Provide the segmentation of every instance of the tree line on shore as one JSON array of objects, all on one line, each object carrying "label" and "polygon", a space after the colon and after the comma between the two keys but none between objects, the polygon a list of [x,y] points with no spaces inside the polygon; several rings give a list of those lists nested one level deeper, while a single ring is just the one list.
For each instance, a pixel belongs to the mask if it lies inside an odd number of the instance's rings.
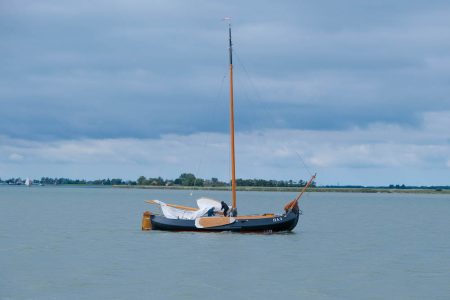
[{"label": "tree line on shore", "polygon": [[[217,178],[206,179],[198,178],[193,173],[184,173],[175,179],[164,179],[161,177],[150,177],[140,176],[136,181],[130,180],[124,180],[119,178],[90,180],[82,179],[57,178],[43,177],[40,179],[33,179],[31,184],[40,185],[119,185],[160,186],[176,186],[211,187],[220,187],[229,186],[230,182],[221,181]],[[306,181],[302,180],[295,181],[293,180],[275,180],[253,179],[242,179],[240,178],[236,180],[237,186],[273,187],[301,187],[306,185]],[[25,183],[25,179],[19,178],[11,178],[4,180],[0,179],[0,184],[20,185]],[[317,186],[314,181],[311,186]]]},{"label": "tree line on shore", "polygon": [[[120,185],[143,186],[170,186],[205,187],[222,187],[229,186],[230,182],[221,181],[217,178],[206,179],[198,178],[193,173],[184,173],[175,179],[164,179],[161,177],[149,177],[141,176],[136,180],[125,180],[118,178],[112,178],[91,180],[81,179],[57,178],[43,177],[40,179],[35,179],[31,180],[32,184],[37,185],[96,185],[105,186]],[[301,179],[297,181],[293,180],[276,180],[254,179],[243,179],[239,178],[235,181],[237,186],[254,187],[302,187],[306,185],[307,181]],[[450,189],[450,186],[411,186],[395,184],[385,186],[374,186],[352,185],[325,185],[320,187],[325,188],[355,188],[353,189],[364,188],[391,189],[425,189],[446,190]],[[25,184],[25,179],[19,178],[11,178],[4,180],[0,179],[0,184],[19,185]],[[317,187],[316,182],[312,182],[311,187]]]},{"label": "tree line on shore", "polygon": [[[90,180],[80,179],[58,178],[43,177],[40,179],[35,179],[31,180],[32,184],[37,185],[41,184],[42,185],[66,185],[70,184],[77,185],[117,185],[136,184],[136,181],[125,181],[121,179],[115,179],[117,178],[109,179],[102,179]],[[4,180],[0,179],[0,184],[18,185],[25,184],[26,179],[18,178],[11,178]]]},{"label": "tree line on shore", "polygon": [[[210,187],[217,187],[226,186],[230,185],[230,182],[221,181],[217,178],[206,179],[198,178],[192,173],[182,173],[177,179],[173,180],[164,179],[160,177],[154,178],[146,178],[145,176],[141,176],[137,179],[136,184],[139,185],[170,186],[187,186]],[[290,180],[275,180],[253,179],[243,179],[239,178],[235,180],[237,186],[245,186],[268,187],[300,187],[305,186],[307,182],[303,180],[296,181]],[[316,186],[316,182],[312,182],[312,186]]]}]

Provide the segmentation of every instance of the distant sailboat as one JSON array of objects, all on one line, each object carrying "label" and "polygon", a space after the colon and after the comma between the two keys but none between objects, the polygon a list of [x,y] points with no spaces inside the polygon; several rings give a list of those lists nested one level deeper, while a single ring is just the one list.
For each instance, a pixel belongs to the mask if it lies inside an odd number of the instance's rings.
[{"label": "distant sailboat", "polygon": [[296,198],[285,205],[283,214],[277,214],[271,213],[259,215],[248,215],[238,216],[236,201],[235,153],[234,144],[234,110],[233,87],[233,68],[232,53],[231,24],[229,27],[229,61],[230,83],[230,137],[231,159],[231,174],[232,206],[228,215],[224,215],[221,211],[223,207],[221,202],[206,198],[201,198],[197,200],[197,208],[165,203],[158,200],[153,200],[145,201],[151,204],[159,205],[163,215],[155,214],[149,211],[144,212],[142,223],[142,230],[192,231],[222,231],[245,232],[269,232],[292,231],[296,226],[301,213],[298,204],[300,198],[316,177],[316,175],[312,176]]},{"label": "distant sailboat", "polygon": [[25,185],[27,186],[31,186],[32,184],[32,182],[28,177],[25,181]]}]

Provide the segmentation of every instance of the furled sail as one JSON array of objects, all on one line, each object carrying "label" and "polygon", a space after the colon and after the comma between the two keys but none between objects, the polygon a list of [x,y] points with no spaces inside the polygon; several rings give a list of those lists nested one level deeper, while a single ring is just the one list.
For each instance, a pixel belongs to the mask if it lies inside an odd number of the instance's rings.
[{"label": "furled sail", "polygon": [[209,209],[213,207],[215,212],[219,212],[221,209],[221,204],[219,201],[212,199],[204,197],[197,199],[197,204],[200,209],[204,208],[208,208]]},{"label": "furled sail", "polygon": [[207,198],[201,198],[196,201],[199,209],[195,210],[185,209],[174,207],[162,201],[156,200],[152,200],[153,203],[160,205],[162,213],[166,218],[171,219],[194,220],[203,216],[207,214],[208,210],[214,207],[214,211],[220,211],[221,206],[220,202]]}]

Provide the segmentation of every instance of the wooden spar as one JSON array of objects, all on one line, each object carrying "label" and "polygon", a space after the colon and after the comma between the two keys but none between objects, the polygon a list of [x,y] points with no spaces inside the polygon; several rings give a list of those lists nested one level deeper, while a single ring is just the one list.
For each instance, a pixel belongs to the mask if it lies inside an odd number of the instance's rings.
[{"label": "wooden spar", "polygon": [[306,190],[310,185],[316,177],[316,174],[314,174],[309,181],[304,187],[301,192],[294,201],[297,202],[298,202],[298,201]]},{"label": "wooden spar", "polygon": [[311,184],[316,177],[316,174],[314,174],[308,182],[303,188],[302,190],[296,198],[296,199],[293,200],[287,203],[284,208],[286,212],[290,211],[291,210],[297,205],[298,201],[304,193],[306,190]]},{"label": "wooden spar", "polygon": [[[180,205],[170,204],[165,204],[168,206],[184,210],[191,211],[196,211],[199,209],[197,208],[189,207]],[[149,201],[144,201],[150,204],[155,204],[160,205],[159,203],[155,202],[152,200],[147,200]]]},{"label": "wooden spar", "polygon": [[232,189],[232,208],[235,213],[237,211],[236,200],[236,189],[235,166],[235,158],[234,135],[234,104],[233,81],[233,74],[232,51],[231,28],[231,23],[229,23],[229,58],[230,66],[229,71],[230,69],[230,131],[231,163],[231,167],[232,183],[231,181]]}]

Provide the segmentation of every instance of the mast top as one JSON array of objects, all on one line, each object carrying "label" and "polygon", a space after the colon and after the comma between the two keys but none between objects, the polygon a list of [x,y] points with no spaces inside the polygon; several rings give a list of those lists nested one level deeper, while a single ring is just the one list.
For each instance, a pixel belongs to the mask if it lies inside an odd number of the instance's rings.
[{"label": "mast top", "polygon": [[225,17],[221,20],[229,22],[228,23],[229,31],[229,60],[231,66],[232,64],[232,44],[231,27],[231,17]]},{"label": "mast top", "polygon": [[232,18],[229,16],[224,17],[222,20],[225,21],[227,21],[229,25],[230,26],[231,26],[231,22]]}]

